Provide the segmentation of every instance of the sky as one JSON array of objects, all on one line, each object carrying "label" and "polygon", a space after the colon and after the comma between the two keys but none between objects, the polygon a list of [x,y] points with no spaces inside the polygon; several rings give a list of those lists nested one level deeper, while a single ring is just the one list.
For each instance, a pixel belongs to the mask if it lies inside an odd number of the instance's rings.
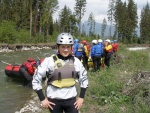
[{"label": "sky", "polygon": [[[87,21],[90,14],[93,13],[94,17],[95,17],[95,21],[98,23],[102,23],[104,18],[107,20],[107,15],[109,0],[86,0],[87,4],[86,5],[86,13],[85,11],[84,15],[82,19],[82,22]],[[74,11],[75,4],[75,0],[58,0],[59,4],[59,10],[53,15],[55,20],[56,19],[58,18],[58,12],[62,9],[63,9],[65,5],[68,7],[73,11]],[[137,5],[138,11],[137,9],[138,17],[138,21],[140,21],[141,10],[146,6],[147,2],[150,4],[150,0],[134,0],[134,1]],[[127,0],[122,0],[123,2],[125,1],[129,1]]]}]

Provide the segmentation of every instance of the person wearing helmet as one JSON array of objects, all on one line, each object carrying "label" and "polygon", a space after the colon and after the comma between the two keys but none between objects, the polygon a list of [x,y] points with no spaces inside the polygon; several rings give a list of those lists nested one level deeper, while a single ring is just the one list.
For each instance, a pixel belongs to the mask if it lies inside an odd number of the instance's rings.
[{"label": "person wearing helmet", "polygon": [[96,69],[96,68],[94,64],[95,51],[97,43],[97,40],[92,40],[92,45],[90,53],[90,58],[92,59],[94,68],[94,72]]},{"label": "person wearing helmet", "polygon": [[109,67],[110,67],[110,61],[113,50],[111,43],[111,42],[108,38],[105,43],[105,49],[104,47],[105,51],[105,60],[104,61],[106,66]]},{"label": "person wearing helmet", "polygon": [[[58,35],[57,39],[57,43],[58,53],[49,57],[46,57],[42,63],[38,67],[34,75],[32,83],[33,87],[33,90],[35,90],[41,102],[42,107],[47,108],[49,109],[51,113],[78,113],[78,111],[81,107],[83,103],[86,90],[88,86],[88,81],[87,72],[79,59],[71,55],[72,51],[72,47],[74,43],[73,37],[68,33],[62,33]],[[42,91],[42,78],[45,78],[43,77],[48,77],[46,93],[46,98],[44,95]],[[77,96],[76,83],[77,81],[80,85],[81,88],[78,99]]]},{"label": "person wearing helmet", "polygon": [[90,56],[92,59],[93,61],[94,56],[94,52],[97,42],[97,40],[92,40],[92,46],[90,52]]},{"label": "person wearing helmet", "polygon": [[112,45],[113,49],[113,54],[115,59],[116,58],[116,54],[118,50],[119,44],[118,45],[117,40],[114,40]]},{"label": "person wearing helmet", "polygon": [[[99,41],[99,39],[97,44],[93,46],[92,51],[91,51],[93,55],[93,61],[94,67],[94,71],[96,71],[100,70],[100,66],[101,62],[100,64],[101,57],[103,53],[103,47],[101,43]],[[97,40],[96,41],[97,43]]]},{"label": "person wearing helmet", "polygon": [[24,85],[25,86],[32,87],[32,83],[33,75],[35,71],[36,67],[37,69],[38,63],[32,58],[28,58],[27,61],[23,62],[23,63],[20,68],[19,71],[22,76],[23,76],[24,80],[23,86]]},{"label": "person wearing helmet", "polygon": [[84,52],[85,52],[84,47],[82,43],[80,43],[79,39],[78,42],[75,43],[73,47],[73,52],[75,57],[77,57],[81,62],[83,60],[83,56]]},{"label": "person wearing helmet", "polygon": [[74,43],[78,43],[80,41],[78,39],[74,39]]},{"label": "person wearing helmet", "polygon": [[[99,50],[98,50],[100,57],[100,61],[99,62],[101,63],[97,64],[98,70],[101,66],[103,69],[104,65],[104,46],[103,41],[104,40],[100,39],[98,41],[98,47],[97,48],[101,49]],[[97,53],[97,55],[98,55],[98,54]]]},{"label": "person wearing helmet", "polygon": [[83,64],[87,71],[89,69],[88,65],[88,61],[89,53],[87,45],[88,45],[86,40],[82,40],[83,48],[84,46],[83,59]]}]

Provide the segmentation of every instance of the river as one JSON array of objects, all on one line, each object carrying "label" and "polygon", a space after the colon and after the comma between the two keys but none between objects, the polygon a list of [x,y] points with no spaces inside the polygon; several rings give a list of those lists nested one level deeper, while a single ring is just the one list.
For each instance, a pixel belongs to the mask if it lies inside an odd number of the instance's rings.
[{"label": "river", "polygon": [[[23,106],[30,98],[33,91],[31,88],[25,87],[21,84],[23,84],[22,81],[18,81],[20,80],[10,78],[5,75],[5,70],[4,72],[5,67],[7,64],[0,62],[0,113],[14,113],[16,111],[20,110]],[[27,60],[27,58],[31,57],[37,59],[44,58],[49,56],[54,53],[54,51],[49,49],[45,49],[43,50],[24,51],[16,52],[4,53],[0,53],[0,61],[1,61],[12,64],[15,62],[18,64],[22,64],[23,62]]]}]

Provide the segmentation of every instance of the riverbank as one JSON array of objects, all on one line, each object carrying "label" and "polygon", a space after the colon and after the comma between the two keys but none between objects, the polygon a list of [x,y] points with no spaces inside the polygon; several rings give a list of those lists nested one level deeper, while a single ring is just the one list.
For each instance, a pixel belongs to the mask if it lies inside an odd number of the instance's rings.
[{"label": "riverbank", "polygon": [[[56,49],[56,44],[54,43],[43,43],[39,44],[0,44],[0,52],[8,52],[23,51],[30,50],[45,49]],[[126,47],[130,48],[149,48],[150,46],[150,44],[126,44]],[[133,49],[135,50],[137,49]]]},{"label": "riverbank", "polygon": [[30,50],[45,49],[55,49],[56,47],[54,43],[45,43],[47,44],[43,43],[45,44],[0,44],[0,52],[8,52],[23,51]]}]

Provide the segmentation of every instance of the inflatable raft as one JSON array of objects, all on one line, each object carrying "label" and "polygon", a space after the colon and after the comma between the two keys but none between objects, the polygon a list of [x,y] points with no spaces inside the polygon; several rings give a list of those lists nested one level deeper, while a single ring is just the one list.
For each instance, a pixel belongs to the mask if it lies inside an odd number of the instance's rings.
[{"label": "inflatable raft", "polygon": [[20,74],[19,70],[21,66],[22,65],[13,65],[9,64],[7,65],[6,65],[5,69],[5,73],[8,77],[17,78],[22,78],[21,74]]}]

